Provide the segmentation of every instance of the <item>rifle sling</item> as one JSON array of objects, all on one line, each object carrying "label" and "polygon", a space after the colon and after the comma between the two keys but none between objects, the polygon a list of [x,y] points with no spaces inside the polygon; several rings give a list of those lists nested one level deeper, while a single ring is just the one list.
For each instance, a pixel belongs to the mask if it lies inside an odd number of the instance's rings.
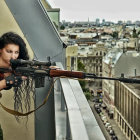
[{"label": "rifle sling", "polygon": [[72,78],[64,76],[61,76],[57,78],[52,82],[52,84],[50,88],[47,95],[41,105],[40,105],[36,108],[35,109],[30,111],[26,113],[19,112],[8,108],[4,106],[4,105],[0,103],[1,107],[7,112],[13,115],[18,116],[27,116],[32,113],[34,112],[43,106],[47,101],[53,87],[54,87],[54,83],[60,78],[68,78],[77,80],[81,80],[84,81],[82,80],[87,81],[91,81],[88,79],[86,79]]},{"label": "rifle sling", "polygon": [[54,85],[54,84],[58,78],[56,78],[53,82],[49,90],[47,95],[41,105],[40,105],[36,108],[35,109],[30,111],[26,113],[19,112],[8,108],[6,107],[0,102],[1,107],[7,112],[13,115],[18,116],[27,116],[32,113],[34,112],[44,105],[47,101],[52,89]]}]

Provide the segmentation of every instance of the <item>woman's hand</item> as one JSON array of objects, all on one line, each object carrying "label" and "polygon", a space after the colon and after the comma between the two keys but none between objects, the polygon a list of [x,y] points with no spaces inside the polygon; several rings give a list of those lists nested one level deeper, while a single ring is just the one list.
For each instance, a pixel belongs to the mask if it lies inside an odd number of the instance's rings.
[{"label": "woman's hand", "polygon": [[14,87],[19,87],[17,86],[21,85],[22,81],[27,79],[27,77],[23,76],[17,76],[13,74],[5,78],[6,82],[6,87],[11,87],[9,88]]},{"label": "woman's hand", "polygon": [[22,76],[21,75],[22,80],[26,80],[27,78],[28,77]]},{"label": "woman's hand", "polygon": [[51,66],[48,68],[53,69],[60,69],[60,67],[56,66]]}]

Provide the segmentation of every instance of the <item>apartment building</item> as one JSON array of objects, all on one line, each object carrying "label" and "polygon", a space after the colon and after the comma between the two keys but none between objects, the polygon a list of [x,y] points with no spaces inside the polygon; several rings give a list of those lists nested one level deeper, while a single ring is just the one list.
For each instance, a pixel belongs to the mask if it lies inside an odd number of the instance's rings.
[{"label": "apartment building", "polygon": [[[109,51],[105,57],[103,59],[103,76],[108,77],[120,77],[122,73],[126,76],[125,77],[133,76],[138,75],[140,74],[140,68],[139,70],[140,64],[140,54],[135,51],[122,52],[122,50],[118,49],[114,49],[110,51]],[[104,93],[104,101],[110,111],[114,111],[114,81],[108,80],[103,80],[102,88]]]},{"label": "apartment building", "polygon": [[140,138],[140,85],[138,84],[126,84],[116,81],[115,84],[115,96],[114,100],[115,110],[114,117],[117,123],[120,127],[123,132],[129,140],[139,140]]},{"label": "apartment building", "polygon": [[[93,46],[89,52],[85,55],[80,55],[79,53],[78,58],[85,66],[86,70],[86,72],[90,73],[93,73],[97,75],[98,76],[102,76],[102,61],[103,55],[104,57],[107,52],[107,48],[105,47],[103,42],[98,42],[97,44]],[[93,86],[93,84],[95,88],[96,86],[96,89],[101,89],[102,85],[102,84],[101,80],[96,80],[96,82],[91,82],[90,81],[89,86]]]},{"label": "apartment building", "polygon": [[66,64],[67,70],[77,70],[77,61],[78,47],[77,45],[72,45],[74,46],[68,46],[66,49]]}]

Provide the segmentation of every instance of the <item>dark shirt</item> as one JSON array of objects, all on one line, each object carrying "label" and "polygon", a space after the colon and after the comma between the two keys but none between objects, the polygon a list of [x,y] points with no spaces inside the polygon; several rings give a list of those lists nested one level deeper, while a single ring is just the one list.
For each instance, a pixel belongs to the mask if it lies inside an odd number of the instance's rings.
[{"label": "dark shirt", "polygon": [[[0,125],[0,140],[3,140],[3,133]],[[4,79],[4,74],[1,74],[0,72],[0,80]],[[1,96],[1,95],[0,94],[0,96]]]},{"label": "dark shirt", "polygon": [[0,125],[0,140],[3,140],[3,133]]},{"label": "dark shirt", "polygon": [[2,73],[0,73],[0,81],[4,79],[4,74]]},{"label": "dark shirt", "polygon": [[[0,140],[3,140],[3,133],[0,125]],[[0,82],[3,78],[4,80],[4,74],[0,73]]]}]

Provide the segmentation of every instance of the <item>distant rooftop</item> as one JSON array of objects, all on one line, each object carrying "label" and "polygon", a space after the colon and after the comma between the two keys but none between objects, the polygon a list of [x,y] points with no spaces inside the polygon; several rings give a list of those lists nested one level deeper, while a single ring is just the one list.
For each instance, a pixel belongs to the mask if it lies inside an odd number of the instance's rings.
[{"label": "distant rooftop", "polygon": [[96,36],[98,34],[94,33],[71,33],[71,35],[77,35],[78,38],[92,38]]},{"label": "distant rooftop", "polygon": [[119,49],[113,49],[109,51],[103,59],[103,61],[107,64],[111,63],[110,62],[111,60],[112,64],[116,64],[116,63],[119,59],[123,52]]}]

